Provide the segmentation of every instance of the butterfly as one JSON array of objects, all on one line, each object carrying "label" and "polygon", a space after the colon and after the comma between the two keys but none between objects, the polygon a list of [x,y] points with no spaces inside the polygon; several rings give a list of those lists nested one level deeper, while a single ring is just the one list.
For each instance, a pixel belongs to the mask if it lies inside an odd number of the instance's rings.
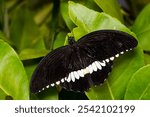
[{"label": "butterfly", "polygon": [[87,91],[90,87],[102,84],[108,76],[108,75],[111,71],[114,59],[118,57],[126,52],[136,47],[138,43],[136,39],[132,36],[124,32],[116,30],[99,30],[90,33],[82,37],[77,41],[75,41],[73,37],[69,37],[68,40],[68,45],[60,47],[52,51],[42,59],[36,68],[32,76],[32,78],[30,82],[30,91],[33,93],[37,93],[50,87],[53,87],[59,85],[63,88],[69,91],[73,91],[82,92]]}]

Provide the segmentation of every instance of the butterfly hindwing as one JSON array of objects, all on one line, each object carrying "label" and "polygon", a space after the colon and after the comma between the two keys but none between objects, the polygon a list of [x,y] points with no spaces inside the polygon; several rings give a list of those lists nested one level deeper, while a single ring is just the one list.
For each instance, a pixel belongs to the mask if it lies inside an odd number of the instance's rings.
[{"label": "butterfly hindwing", "polygon": [[83,77],[82,77],[78,80],[77,80],[74,82],[66,82],[60,85],[67,90],[72,91],[82,92],[87,91],[90,87],[102,84],[106,78],[107,78],[109,73],[111,72],[112,62],[106,63],[106,67],[105,65],[101,70],[99,69],[95,72],[94,72],[91,74],[87,74]]}]

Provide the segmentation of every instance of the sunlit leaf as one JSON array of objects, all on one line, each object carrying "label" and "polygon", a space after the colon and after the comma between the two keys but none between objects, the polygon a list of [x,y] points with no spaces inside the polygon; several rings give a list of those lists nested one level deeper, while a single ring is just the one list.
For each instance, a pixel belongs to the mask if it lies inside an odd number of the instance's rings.
[{"label": "sunlit leaf", "polygon": [[[115,18],[112,17],[104,13],[100,13],[87,8],[88,7],[83,6],[79,4],[76,4],[72,2],[69,2],[69,15],[71,19],[71,20],[79,27],[74,29],[76,30],[73,30],[74,35],[76,39],[78,39],[84,35],[92,31],[103,29],[109,29],[120,30],[128,33],[134,36],[136,35],[132,32]],[[80,32],[79,30],[78,32],[78,28],[80,30]],[[82,14],[80,13],[81,11],[82,13]],[[80,29],[79,28],[83,28],[81,29]]]},{"label": "sunlit leaf", "polygon": [[4,93],[2,89],[0,89],[0,100],[5,100],[5,98],[7,95],[5,93],[5,91]]},{"label": "sunlit leaf", "polygon": [[104,12],[116,18],[122,22],[124,22],[122,12],[121,14],[121,9],[118,2],[116,1],[118,0],[94,0]]},{"label": "sunlit leaf", "polygon": [[132,29],[135,33],[137,36],[139,41],[142,46],[143,49],[146,50],[150,51],[150,40],[149,42],[150,36],[150,32],[149,34],[150,30],[150,22],[149,24],[150,18],[150,4],[146,6],[140,13],[138,17],[137,17],[133,26]]},{"label": "sunlit leaf", "polygon": [[150,65],[146,65],[148,66],[145,66],[138,70],[132,77],[127,88],[125,96],[125,99],[130,99],[134,100],[132,99],[139,100],[149,100],[150,98]]},{"label": "sunlit leaf", "polygon": [[61,8],[60,6],[61,9],[61,13],[64,20],[68,28],[71,30],[76,26],[74,25],[69,17],[68,10],[68,2],[67,1],[63,1],[61,4]]},{"label": "sunlit leaf", "polygon": [[27,78],[27,76],[22,63],[19,59],[19,58],[13,49],[5,42],[1,40],[0,41],[0,73],[0,88],[6,95],[10,96],[14,99],[29,99],[29,82]]}]

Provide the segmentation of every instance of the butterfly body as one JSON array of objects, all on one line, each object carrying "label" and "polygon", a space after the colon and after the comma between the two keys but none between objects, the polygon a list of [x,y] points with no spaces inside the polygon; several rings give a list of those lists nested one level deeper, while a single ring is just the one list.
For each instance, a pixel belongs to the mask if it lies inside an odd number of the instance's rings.
[{"label": "butterfly body", "polygon": [[104,81],[108,76],[108,75],[111,71],[113,60],[118,57],[125,52],[132,49],[137,46],[137,42],[135,38],[132,36],[126,33],[120,31],[110,30],[100,30],[98,31],[92,32],[86,35],[81,38],[76,42],[72,36],[68,40],[69,45],[64,46],[57,49],[51,52],[45,57],[43,58],[37,67],[34,73],[33,74],[32,79],[30,85],[30,89],[32,93],[36,93],[41,91],[47,88],[52,87],[56,85],[59,85],[64,88],[70,91],[77,91],[81,92],[86,91],[91,87],[97,85],[102,84]]}]

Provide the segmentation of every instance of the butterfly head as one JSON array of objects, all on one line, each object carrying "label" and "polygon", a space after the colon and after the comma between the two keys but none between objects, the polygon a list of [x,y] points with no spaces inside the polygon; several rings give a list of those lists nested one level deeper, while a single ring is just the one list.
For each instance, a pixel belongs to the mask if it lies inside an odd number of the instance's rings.
[{"label": "butterfly head", "polygon": [[68,41],[69,45],[72,45],[76,42],[73,36],[72,37],[68,37]]}]

